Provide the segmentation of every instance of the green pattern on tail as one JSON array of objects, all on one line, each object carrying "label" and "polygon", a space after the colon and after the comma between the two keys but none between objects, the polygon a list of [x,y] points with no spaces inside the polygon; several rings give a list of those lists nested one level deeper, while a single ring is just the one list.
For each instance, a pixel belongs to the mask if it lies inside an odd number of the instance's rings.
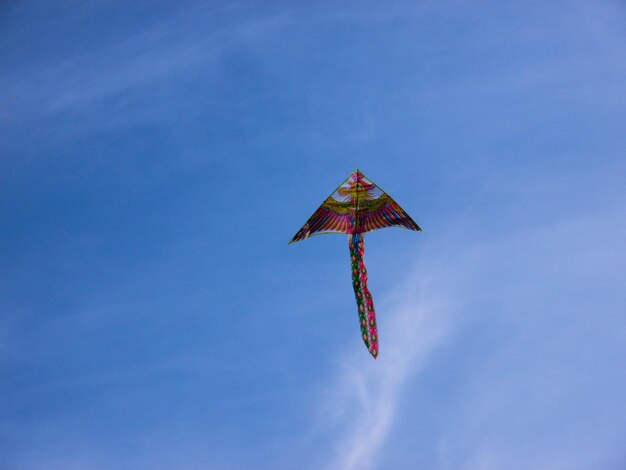
[{"label": "green pattern on tail", "polygon": [[364,241],[361,233],[356,233],[351,235],[349,244],[350,248],[352,277],[352,281],[356,299],[361,333],[363,341],[371,355],[375,358],[378,356],[378,338],[375,312],[372,297],[367,286],[367,271],[363,260],[364,248]]}]

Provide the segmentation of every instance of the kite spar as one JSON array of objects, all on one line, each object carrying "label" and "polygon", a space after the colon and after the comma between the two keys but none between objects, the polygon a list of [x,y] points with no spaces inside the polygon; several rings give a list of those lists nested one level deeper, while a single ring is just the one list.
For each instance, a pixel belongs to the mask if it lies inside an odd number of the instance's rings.
[{"label": "kite spar", "polygon": [[328,197],[290,241],[292,243],[303,240],[312,235],[328,233],[344,233],[350,235],[349,245],[351,258],[352,280],[357,305],[362,338],[370,354],[376,359],[379,353],[379,345],[376,318],[373,300],[367,285],[367,273],[363,259],[364,251],[364,233],[382,228],[396,226],[416,231],[422,230],[405,211],[386,193],[368,179],[357,169]]}]

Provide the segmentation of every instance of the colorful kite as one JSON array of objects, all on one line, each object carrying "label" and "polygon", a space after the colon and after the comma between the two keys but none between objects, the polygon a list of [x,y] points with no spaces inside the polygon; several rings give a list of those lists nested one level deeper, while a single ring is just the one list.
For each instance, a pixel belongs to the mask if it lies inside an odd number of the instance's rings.
[{"label": "colorful kite", "polygon": [[367,272],[363,261],[364,247],[363,233],[386,227],[396,226],[417,231],[422,230],[403,209],[387,194],[368,179],[357,169],[328,197],[290,241],[292,243],[303,240],[312,235],[327,233],[345,233],[350,235],[349,243],[352,265],[352,277],[363,341],[373,357],[377,358],[379,351],[376,318],[372,297],[367,286]]}]

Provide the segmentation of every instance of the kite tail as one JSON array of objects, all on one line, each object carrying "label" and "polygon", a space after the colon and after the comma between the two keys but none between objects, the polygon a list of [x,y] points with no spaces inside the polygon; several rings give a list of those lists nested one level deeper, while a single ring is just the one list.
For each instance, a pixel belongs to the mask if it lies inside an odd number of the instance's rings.
[{"label": "kite tail", "polygon": [[361,233],[353,233],[350,239],[350,248],[353,286],[357,304],[362,337],[364,342],[370,353],[376,359],[378,355],[378,337],[375,313],[372,297],[367,286],[367,271],[363,260],[364,248],[364,240]]}]

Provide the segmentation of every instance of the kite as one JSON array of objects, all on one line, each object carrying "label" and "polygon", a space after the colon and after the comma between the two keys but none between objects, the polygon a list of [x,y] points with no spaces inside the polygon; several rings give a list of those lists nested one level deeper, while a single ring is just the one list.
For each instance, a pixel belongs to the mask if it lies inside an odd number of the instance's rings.
[{"label": "kite", "polygon": [[413,220],[391,197],[365,176],[357,169],[324,201],[289,243],[297,242],[318,234],[339,233],[350,234],[349,245],[351,260],[352,282],[356,300],[362,337],[365,345],[375,360],[379,353],[379,341],[373,300],[367,285],[367,273],[363,259],[364,251],[364,233],[382,228],[395,226],[417,231],[422,230]]}]

